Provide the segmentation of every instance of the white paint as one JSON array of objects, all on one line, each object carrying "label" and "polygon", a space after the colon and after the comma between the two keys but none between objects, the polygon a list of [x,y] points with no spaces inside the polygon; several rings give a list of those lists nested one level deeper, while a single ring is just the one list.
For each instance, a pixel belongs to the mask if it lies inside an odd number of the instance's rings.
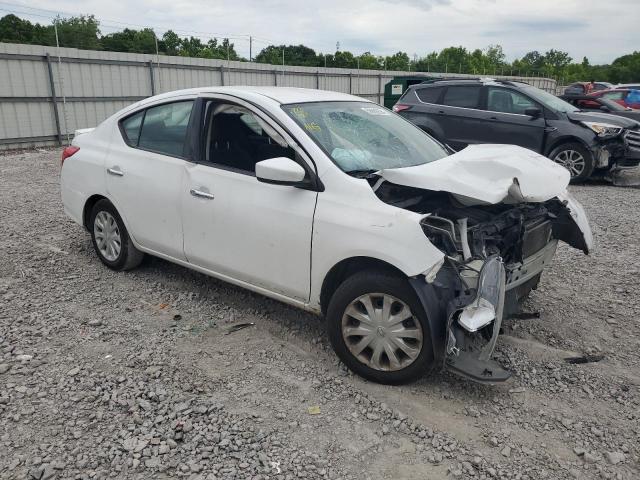
[{"label": "white paint", "polygon": [[529,150],[515,145],[503,145],[484,144],[472,145],[444,159],[412,167],[382,170],[379,175],[393,183],[435,191],[445,191],[453,194],[466,205],[485,204],[531,202],[540,202],[548,200],[566,191],[570,178],[569,171],[549,159]]},{"label": "white paint", "polygon": [[[88,198],[95,194],[107,197],[119,211],[136,246],[141,250],[302,308],[318,312],[320,305],[320,292],[327,273],[342,260],[365,256],[389,263],[409,277],[427,273],[432,278],[445,256],[427,240],[420,225],[423,215],[386,204],[378,199],[367,181],[346,175],[281,108],[281,104],[311,101],[364,101],[360,98],[340,93],[292,88],[254,87],[219,87],[192,89],[169,93],[143,100],[118,112],[94,129],[75,138],[73,144],[80,147],[80,151],[65,161],[61,174],[62,196],[65,212],[78,223],[82,223],[82,212]],[[118,127],[119,119],[143,106],[198,96],[232,100],[250,109],[283,137],[318,175],[325,188],[322,192],[260,182],[255,176],[132,148],[125,144]],[[557,195],[568,199],[572,214],[585,235],[590,238],[588,223],[579,204],[566,195],[568,172],[544,158],[518,147],[500,146],[475,146],[442,160],[417,167],[381,171],[386,180],[425,189],[448,191],[472,203],[497,203],[503,201],[542,201]],[[272,159],[257,169],[260,175],[275,171]],[[280,175],[285,168],[289,179],[293,172],[278,159]],[[123,176],[107,174],[109,168],[121,171]],[[193,196],[192,190],[203,192],[206,196]],[[515,178],[520,189],[513,188]]]},{"label": "white paint", "polygon": [[255,169],[256,177],[263,180],[277,182],[289,182],[294,183],[303,181],[305,177],[305,170],[299,164],[288,158],[284,157],[275,158],[269,159],[256,163]]}]

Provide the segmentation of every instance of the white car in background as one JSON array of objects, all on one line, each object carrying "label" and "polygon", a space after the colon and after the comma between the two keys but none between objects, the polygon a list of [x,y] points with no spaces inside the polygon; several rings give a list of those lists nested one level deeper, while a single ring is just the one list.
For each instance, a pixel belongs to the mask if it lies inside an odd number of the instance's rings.
[{"label": "white car in background", "polygon": [[184,90],[151,97],[116,113],[94,129],[78,134],[62,154],[61,187],[65,213],[89,230],[97,255],[107,267],[123,271],[139,265],[145,252],[326,317],[330,341],[341,360],[357,374],[380,383],[405,383],[435,369],[446,368],[483,383],[507,380],[510,374],[491,359],[502,320],[538,284],[542,270],[552,259],[559,239],[587,253],[593,242],[584,211],[567,191],[569,171],[536,153],[510,145],[479,145],[454,153],[396,114],[360,98],[335,92],[277,87],[222,87]]}]

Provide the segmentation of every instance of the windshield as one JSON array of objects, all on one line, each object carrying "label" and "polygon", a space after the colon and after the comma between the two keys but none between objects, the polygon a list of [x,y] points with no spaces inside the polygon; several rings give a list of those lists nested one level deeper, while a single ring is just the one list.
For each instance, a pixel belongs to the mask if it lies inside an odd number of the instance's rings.
[{"label": "windshield", "polygon": [[304,129],[309,136],[321,147],[342,170],[348,173],[414,166],[438,160],[448,155],[447,150],[422,131],[389,110],[368,102],[312,102],[307,103],[282,105],[285,112]]},{"label": "windshield", "polygon": [[532,86],[527,86],[522,89],[529,95],[549,109],[564,113],[580,111],[579,109],[567,102],[545,91]]}]

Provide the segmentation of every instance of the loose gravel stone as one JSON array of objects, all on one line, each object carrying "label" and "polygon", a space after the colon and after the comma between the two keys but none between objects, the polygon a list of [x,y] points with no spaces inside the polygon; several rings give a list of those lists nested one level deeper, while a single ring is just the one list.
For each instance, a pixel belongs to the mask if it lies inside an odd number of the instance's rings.
[{"label": "loose gravel stone", "polygon": [[[589,257],[563,245],[522,309],[541,314],[528,320],[504,319],[495,358],[514,374],[507,385],[477,385],[444,372],[406,386],[378,386],[355,377],[334,357],[322,319],[158,259],[148,258],[137,271],[113,272],[97,261],[88,233],[63,215],[58,184],[59,152],[43,150],[0,156],[0,217],[4,226],[0,242],[0,473],[3,480],[46,478],[85,480],[167,478],[199,480],[378,479],[414,478],[631,480],[640,477],[640,395],[636,374],[640,366],[640,334],[636,320],[640,315],[640,300],[635,287],[640,272],[637,227],[640,190],[597,183],[569,187],[590,216],[597,248]],[[577,356],[604,357],[603,361],[571,365],[563,359]],[[229,326],[241,323],[255,325],[225,336]],[[320,415],[308,415],[308,406],[319,406]]]}]

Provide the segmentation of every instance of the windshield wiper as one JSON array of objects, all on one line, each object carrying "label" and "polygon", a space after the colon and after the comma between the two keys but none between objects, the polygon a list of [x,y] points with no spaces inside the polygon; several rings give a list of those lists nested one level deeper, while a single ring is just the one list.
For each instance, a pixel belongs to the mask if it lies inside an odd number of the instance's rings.
[{"label": "windshield wiper", "polygon": [[353,169],[355,170],[351,170],[344,172],[346,173],[357,178],[368,178],[373,174],[379,171],[378,169]]}]

